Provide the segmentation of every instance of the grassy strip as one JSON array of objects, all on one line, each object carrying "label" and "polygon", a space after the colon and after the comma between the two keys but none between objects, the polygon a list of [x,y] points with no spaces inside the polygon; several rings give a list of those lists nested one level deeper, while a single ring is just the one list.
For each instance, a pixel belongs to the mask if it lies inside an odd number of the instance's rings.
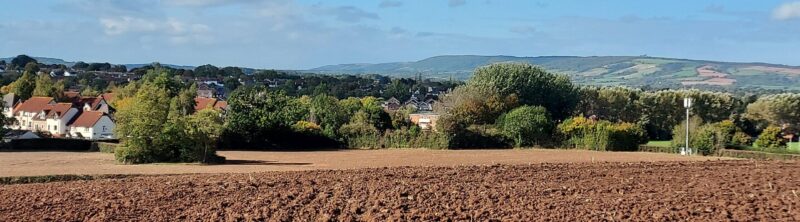
[{"label": "grassy strip", "polygon": [[110,175],[56,175],[34,176],[20,176],[4,177],[0,177],[0,185],[24,184],[37,183],[46,183],[52,182],[73,181],[84,180],[107,179],[117,179],[133,177],[142,175],[132,174],[128,175],[120,174],[114,174]]},{"label": "grassy strip", "polygon": [[671,147],[672,145],[672,141],[649,141],[646,145],[646,146],[661,147]]},{"label": "grassy strip", "polygon": [[786,153],[780,153],[759,151],[745,150],[734,150],[726,149],[718,152],[719,157],[720,156],[726,157],[743,158],[761,160],[800,160],[800,155],[796,154]]}]

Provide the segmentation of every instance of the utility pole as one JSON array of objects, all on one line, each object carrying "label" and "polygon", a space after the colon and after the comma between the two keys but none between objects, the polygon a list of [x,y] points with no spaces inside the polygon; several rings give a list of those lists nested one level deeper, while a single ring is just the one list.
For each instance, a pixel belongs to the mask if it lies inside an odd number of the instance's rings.
[{"label": "utility pole", "polygon": [[691,155],[692,151],[689,145],[690,137],[689,132],[690,134],[690,110],[693,101],[692,98],[687,97],[685,98],[684,99],[684,106],[686,109],[686,124],[685,141],[685,145],[683,149],[681,151],[681,155]]}]

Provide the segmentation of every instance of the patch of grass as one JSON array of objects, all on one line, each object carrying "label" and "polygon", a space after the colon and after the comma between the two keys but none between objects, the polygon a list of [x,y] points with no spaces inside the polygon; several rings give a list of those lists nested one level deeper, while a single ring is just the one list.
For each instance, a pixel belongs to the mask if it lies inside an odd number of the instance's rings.
[{"label": "patch of grass", "polygon": [[646,145],[648,146],[663,147],[671,147],[671,141],[649,141]]},{"label": "patch of grass", "polygon": [[800,153],[800,142],[791,142],[787,144],[787,150],[794,151]]}]

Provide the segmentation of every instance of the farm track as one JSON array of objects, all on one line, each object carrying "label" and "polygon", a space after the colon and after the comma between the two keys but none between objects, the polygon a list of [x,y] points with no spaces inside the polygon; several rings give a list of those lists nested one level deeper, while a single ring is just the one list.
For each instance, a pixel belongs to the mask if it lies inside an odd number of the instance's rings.
[{"label": "farm track", "polygon": [[625,220],[648,221],[701,220],[713,221],[730,220],[800,221],[800,162],[732,161],[694,161],[688,162],[579,163],[496,164],[492,165],[440,167],[397,167],[339,170],[321,170],[282,172],[174,175],[0,186],[0,221],[123,221],[128,220],[151,221],[200,220],[217,221],[436,221],[444,220],[467,221],[471,220],[534,221],[544,220],[571,221]]}]

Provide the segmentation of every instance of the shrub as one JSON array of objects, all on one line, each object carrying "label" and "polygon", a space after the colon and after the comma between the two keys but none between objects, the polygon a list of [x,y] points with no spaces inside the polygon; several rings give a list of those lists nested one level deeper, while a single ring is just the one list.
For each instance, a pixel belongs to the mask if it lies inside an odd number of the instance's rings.
[{"label": "shrub", "polygon": [[753,143],[752,138],[752,137],[743,132],[735,132],[733,136],[732,135],[731,143],[732,145],[741,146],[749,146]]},{"label": "shrub", "polygon": [[769,126],[763,131],[755,141],[755,146],[762,149],[767,149],[786,148],[787,142],[781,136],[782,129],[776,126]]},{"label": "shrub", "polygon": [[613,123],[606,121],[598,121],[589,119],[582,117],[576,117],[567,120],[558,126],[559,133],[567,138],[565,142],[566,145],[581,149],[586,149],[608,151],[634,151],[638,149],[638,145],[646,143],[647,139],[645,132],[640,125],[628,123]]},{"label": "shrub", "polygon": [[97,142],[94,142],[93,144],[99,152],[104,153],[115,153],[116,148],[119,146],[119,143],[98,142]]},{"label": "shrub", "polygon": [[724,148],[724,144],[726,144],[721,137],[719,133],[719,129],[715,125],[711,124],[707,124],[700,127],[697,132],[694,136],[690,138],[690,142],[691,148],[695,150],[698,153],[704,155],[708,155],[716,152],[716,150]]},{"label": "shrub", "polygon": [[540,106],[523,106],[516,108],[501,117],[499,121],[500,125],[501,133],[507,138],[514,141],[514,145],[517,147],[537,145],[551,135],[551,122],[549,114],[545,108]]},{"label": "shrub", "polygon": [[322,130],[320,126],[314,123],[306,121],[299,121],[292,125],[292,128],[295,132],[308,134],[317,135],[322,133]]},{"label": "shrub", "polygon": [[114,152],[115,160],[121,163],[127,164],[131,164],[151,162],[149,156],[151,155],[146,154],[143,150],[130,147],[126,147],[118,147]]}]

